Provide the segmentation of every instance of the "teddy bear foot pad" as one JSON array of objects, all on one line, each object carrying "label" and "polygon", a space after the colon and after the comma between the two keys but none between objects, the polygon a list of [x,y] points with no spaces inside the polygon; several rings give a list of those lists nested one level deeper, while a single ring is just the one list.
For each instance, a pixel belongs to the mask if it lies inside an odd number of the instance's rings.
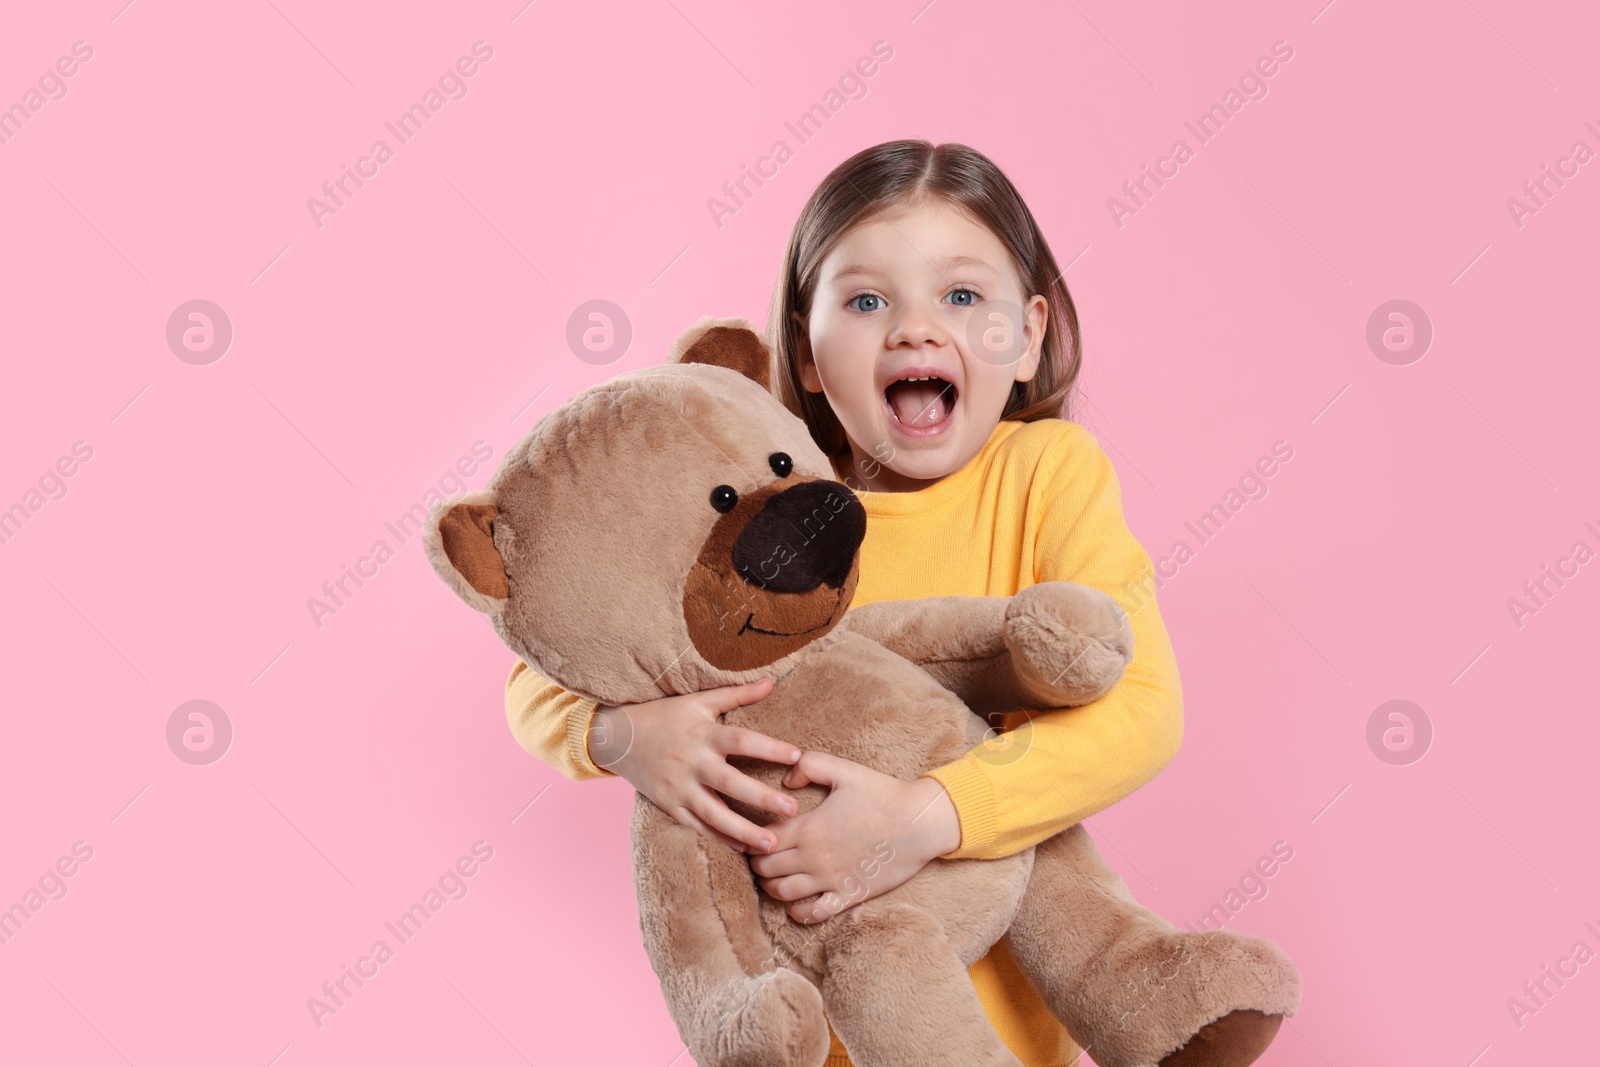
[{"label": "teddy bear foot pad", "polygon": [[1243,1067],[1256,1061],[1272,1042],[1283,1020],[1282,1015],[1269,1015],[1253,1010],[1234,1011],[1202,1028],[1185,1046],[1163,1058],[1158,1067]]}]

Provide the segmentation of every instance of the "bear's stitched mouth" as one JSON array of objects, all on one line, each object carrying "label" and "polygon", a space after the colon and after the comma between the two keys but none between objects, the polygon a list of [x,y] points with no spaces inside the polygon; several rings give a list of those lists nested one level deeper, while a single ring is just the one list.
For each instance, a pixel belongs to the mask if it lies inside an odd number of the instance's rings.
[{"label": "bear's stitched mouth", "polygon": [[743,635],[747,630],[768,636],[785,637],[794,637],[803,635],[827,628],[832,622],[843,593],[842,586],[826,618],[818,624],[804,629],[793,631],[784,631],[764,629],[753,624],[754,612],[750,612],[736,636]]}]

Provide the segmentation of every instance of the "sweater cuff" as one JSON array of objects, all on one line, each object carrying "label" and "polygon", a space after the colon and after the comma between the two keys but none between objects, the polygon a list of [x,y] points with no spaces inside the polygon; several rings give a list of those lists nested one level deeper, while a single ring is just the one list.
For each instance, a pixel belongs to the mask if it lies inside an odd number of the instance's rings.
[{"label": "sweater cuff", "polygon": [[961,841],[956,849],[939,857],[943,859],[977,858],[999,838],[998,809],[993,785],[974,758],[968,756],[926,773],[924,777],[932,777],[944,786],[956,810],[961,831]]},{"label": "sweater cuff", "polygon": [[566,750],[571,761],[585,772],[587,777],[617,776],[612,772],[592,762],[587,747],[587,735],[593,717],[599,706],[596,700],[584,699],[569,710],[567,717]]}]

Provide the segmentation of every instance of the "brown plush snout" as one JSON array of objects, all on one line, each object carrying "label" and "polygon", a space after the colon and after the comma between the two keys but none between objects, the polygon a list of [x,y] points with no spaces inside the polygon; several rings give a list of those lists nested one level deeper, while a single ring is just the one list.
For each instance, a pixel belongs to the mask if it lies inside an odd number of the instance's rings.
[{"label": "brown plush snout", "polygon": [[766,666],[831,631],[849,607],[856,586],[858,550],[866,532],[865,510],[848,487],[821,479],[795,479],[793,484],[774,483],[741,497],[714,525],[686,579],[683,608],[689,636],[705,661],[725,670],[748,670]]},{"label": "brown plush snout", "polygon": [[[865,511],[848,488],[835,482],[813,479],[770,495],[757,513],[752,516],[733,545],[732,558],[738,573],[756,587],[779,593],[807,593],[824,583],[837,590],[845,583],[865,532]],[[794,548],[794,557],[785,562],[785,546]]]}]

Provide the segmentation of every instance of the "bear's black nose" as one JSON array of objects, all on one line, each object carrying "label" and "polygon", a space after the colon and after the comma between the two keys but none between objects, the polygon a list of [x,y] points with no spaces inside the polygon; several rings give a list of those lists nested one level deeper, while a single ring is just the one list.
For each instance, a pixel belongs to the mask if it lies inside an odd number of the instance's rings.
[{"label": "bear's black nose", "polygon": [[751,519],[735,541],[732,554],[735,567],[745,579],[763,589],[783,593],[806,593],[825,583],[837,589],[845,583],[866,529],[866,514],[861,504],[847,487],[834,481],[818,480],[805,482],[773,495]]}]

